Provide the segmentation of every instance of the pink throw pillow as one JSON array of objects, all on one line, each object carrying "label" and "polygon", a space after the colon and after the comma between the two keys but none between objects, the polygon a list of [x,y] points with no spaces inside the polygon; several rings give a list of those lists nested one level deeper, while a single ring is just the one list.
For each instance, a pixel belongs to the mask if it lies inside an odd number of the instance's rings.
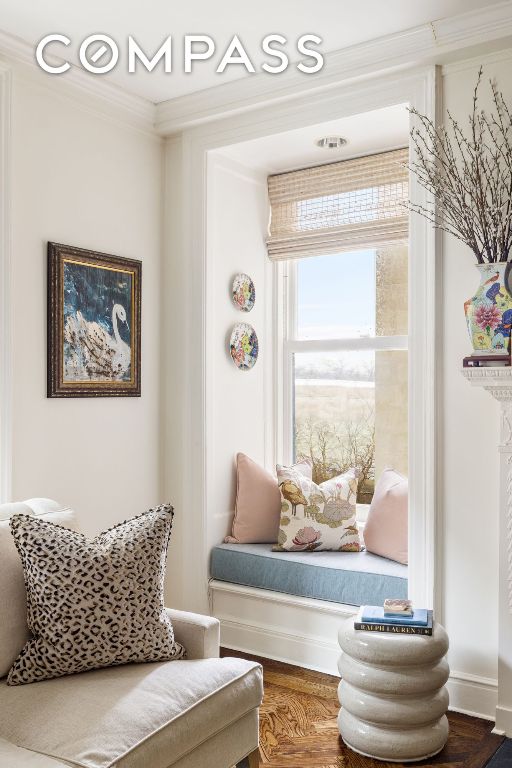
[{"label": "pink throw pillow", "polygon": [[408,564],[408,480],[393,469],[385,469],[378,481],[363,532],[364,540],[367,551],[396,561],[404,564]]},{"label": "pink throw pillow", "polygon": [[[278,534],[281,512],[281,496],[276,477],[270,473],[243,453],[238,453],[236,458],[237,472],[237,486],[235,512],[232,527],[232,535],[225,538],[225,543],[275,543]],[[298,471],[311,478],[311,466],[305,462],[294,466]]]}]

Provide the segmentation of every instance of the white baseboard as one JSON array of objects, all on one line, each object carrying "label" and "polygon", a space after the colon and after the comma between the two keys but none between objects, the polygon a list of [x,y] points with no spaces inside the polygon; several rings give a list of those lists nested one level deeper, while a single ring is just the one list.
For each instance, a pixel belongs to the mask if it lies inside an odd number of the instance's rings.
[{"label": "white baseboard", "polygon": [[256,588],[240,586],[214,580],[210,584],[212,614],[221,621],[221,644],[226,647],[281,661],[334,675],[338,675],[337,662],[340,653],[337,636],[341,620],[346,617],[355,615],[357,609],[353,606],[294,596]]},{"label": "white baseboard", "polygon": [[[344,617],[356,615],[357,609],[352,606],[287,595],[280,593],[216,581],[211,581],[210,588],[212,613],[221,621],[221,644],[227,648],[338,676],[337,662],[340,654],[337,637],[340,622]],[[498,686],[496,680],[472,675],[453,670],[447,684],[450,696],[450,710],[494,721],[497,712]],[[507,732],[512,732],[512,711],[500,709],[496,726]]]},{"label": "white baseboard", "polygon": [[471,675],[453,670],[447,684],[450,696],[450,710],[493,721],[495,720],[498,695],[498,685],[497,680]]},{"label": "white baseboard", "polygon": [[512,709],[501,706],[496,706],[496,726],[493,732],[497,733],[501,735],[506,735],[510,736],[512,733]]},{"label": "white baseboard", "polygon": [[275,631],[221,619],[221,645],[227,648],[244,652],[332,675],[338,675],[337,663],[340,653],[338,644],[317,640],[313,641],[309,638],[293,634]]}]

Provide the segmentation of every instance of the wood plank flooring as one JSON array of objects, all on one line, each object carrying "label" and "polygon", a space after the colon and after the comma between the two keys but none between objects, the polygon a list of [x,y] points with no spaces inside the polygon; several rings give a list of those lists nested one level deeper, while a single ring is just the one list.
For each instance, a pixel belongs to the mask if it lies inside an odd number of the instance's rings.
[{"label": "wood plank flooring", "polygon": [[[257,661],[263,665],[265,693],[260,713],[260,768],[400,768],[401,764],[377,761],[357,755],[345,746],[339,737],[336,720],[339,708],[337,693],[339,678],[234,651],[222,649],[221,656],[236,656]],[[440,768],[483,768],[505,739],[491,733],[493,723],[456,713],[449,713],[450,729],[449,741],[441,753],[434,758],[414,764],[426,768],[433,766]]]}]

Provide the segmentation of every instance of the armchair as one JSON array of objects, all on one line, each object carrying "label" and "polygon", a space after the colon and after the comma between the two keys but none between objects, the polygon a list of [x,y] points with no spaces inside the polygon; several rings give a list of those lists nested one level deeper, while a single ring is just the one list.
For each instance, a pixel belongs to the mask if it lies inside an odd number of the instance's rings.
[{"label": "armchair", "polygon": [[219,658],[219,622],[211,617],[169,609],[177,640],[187,648],[187,660],[117,666],[20,686],[8,686],[4,677],[29,635],[26,619],[25,591],[21,563],[11,538],[8,521],[15,512],[36,515],[77,530],[77,521],[73,511],[49,499],[32,499],[22,503],[0,505],[0,764],[14,768],[173,768],[229,768],[248,756],[251,768],[257,764],[258,728],[258,710],[262,697],[262,670],[258,664],[239,659]]}]

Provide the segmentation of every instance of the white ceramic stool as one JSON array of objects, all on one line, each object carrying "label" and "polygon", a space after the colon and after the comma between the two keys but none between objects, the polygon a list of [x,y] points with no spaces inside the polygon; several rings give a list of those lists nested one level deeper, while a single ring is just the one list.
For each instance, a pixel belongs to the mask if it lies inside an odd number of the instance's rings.
[{"label": "white ceramic stool", "polygon": [[342,652],[338,664],[341,677],[338,694],[342,706],[338,718],[339,731],[345,744],[362,755],[389,762],[413,762],[432,756],[442,749],[448,737],[448,722],[446,716],[449,700],[445,684],[449,675],[448,663],[444,657],[448,649],[448,636],[443,627],[435,622],[432,636],[426,636],[360,631],[353,630],[354,617],[344,621],[337,635]]}]

